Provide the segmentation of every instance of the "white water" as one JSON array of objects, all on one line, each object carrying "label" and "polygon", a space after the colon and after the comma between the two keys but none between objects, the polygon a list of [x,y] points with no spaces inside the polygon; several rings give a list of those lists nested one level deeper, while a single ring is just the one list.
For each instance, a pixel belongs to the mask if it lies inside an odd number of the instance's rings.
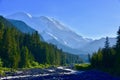
[{"label": "white water", "polygon": [[[44,76],[48,76],[52,74],[38,74],[36,75],[23,75],[15,76],[11,76],[1,77],[0,80],[11,79],[9,80],[14,79],[15,79],[18,78],[16,79],[20,78],[24,78],[33,77]],[[63,69],[61,70],[71,71],[69,72],[64,72],[58,74],[72,74],[83,73],[81,72],[70,69],[62,67],[57,67],[57,69]],[[53,72],[56,70],[50,69],[48,69],[48,71]]]}]

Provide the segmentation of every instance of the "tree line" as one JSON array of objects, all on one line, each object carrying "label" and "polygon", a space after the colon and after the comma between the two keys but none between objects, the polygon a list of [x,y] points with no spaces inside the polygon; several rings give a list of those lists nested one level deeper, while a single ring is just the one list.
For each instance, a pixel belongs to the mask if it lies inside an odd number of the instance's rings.
[{"label": "tree line", "polygon": [[5,17],[0,16],[0,66],[11,68],[21,68],[33,66],[37,64],[41,64],[58,65],[63,65],[73,63],[80,62],[80,59],[78,55],[75,55],[63,52],[62,50],[57,48],[55,45],[49,44],[45,42],[41,41],[40,36],[37,31],[31,34],[27,33],[23,33],[21,32],[17,29],[8,21],[4,18]]},{"label": "tree line", "polygon": [[116,44],[112,47],[110,47],[109,43],[110,45],[108,37],[106,37],[105,45],[104,48],[98,50],[98,52],[93,53],[92,58],[91,56],[90,60],[92,67],[98,69],[103,70],[109,72],[114,75],[119,75],[120,77],[120,27],[117,33],[117,39],[116,37],[117,41]]}]

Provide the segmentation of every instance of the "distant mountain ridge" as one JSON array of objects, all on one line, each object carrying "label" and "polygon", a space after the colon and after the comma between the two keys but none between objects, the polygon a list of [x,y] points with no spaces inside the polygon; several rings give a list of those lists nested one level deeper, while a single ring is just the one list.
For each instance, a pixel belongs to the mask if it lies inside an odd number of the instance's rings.
[{"label": "distant mountain ridge", "polygon": [[[24,33],[28,33],[31,34],[35,32],[36,30],[32,28],[28,25],[22,21],[18,20],[7,19],[13,26],[14,24],[14,28],[15,27],[19,30]],[[44,40],[40,34],[40,38],[43,42]]]},{"label": "distant mountain ridge", "polygon": [[[97,52],[99,48],[104,48],[105,46],[104,47],[106,38],[100,38],[102,39],[95,40],[82,47],[81,46],[81,50],[86,49],[88,53],[90,53]],[[116,38],[109,38],[109,41],[110,45],[109,43],[110,47],[111,47],[115,45],[116,43]]]},{"label": "distant mountain ridge", "polygon": [[22,32],[25,33],[32,33],[36,31],[29,26],[23,22],[19,20],[16,20],[8,19],[9,23],[10,22],[18,29]]},{"label": "distant mountain ridge", "polygon": [[[104,46],[105,38],[99,39],[100,40],[95,40],[84,38],[73,31],[67,27],[67,26],[53,18],[44,16],[37,17],[31,16],[31,15],[27,13],[22,13],[23,12],[19,13],[16,13],[5,17],[11,19],[19,20],[23,21],[32,28],[38,31],[46,42],[51,43],[57,45],[57,47],[62,49],[63,50],[67,52],[70,52],[74,54],[84,54],[93,53],[93,52],[98,50],[99,48],[103,48]],[[115,38],[109,38],[109,42],[111,43],[111,46],[115,44],[116,40]]]}]

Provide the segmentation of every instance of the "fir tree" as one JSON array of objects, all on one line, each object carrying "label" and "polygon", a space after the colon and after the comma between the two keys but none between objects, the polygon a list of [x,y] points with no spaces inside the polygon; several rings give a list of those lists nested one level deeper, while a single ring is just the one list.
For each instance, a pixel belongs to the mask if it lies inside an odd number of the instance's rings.
[{"label": "fir tree", "polygon": [[117,33],[118,36],[117,37],[116,49],[115,62],[116,73],[119,75],[120,75],[120,26],[119,29]]},{"label": "fir tree", "polygon": [[105,45],[105,49],[109,49],[109,40],[107,36],[106,38]]}]

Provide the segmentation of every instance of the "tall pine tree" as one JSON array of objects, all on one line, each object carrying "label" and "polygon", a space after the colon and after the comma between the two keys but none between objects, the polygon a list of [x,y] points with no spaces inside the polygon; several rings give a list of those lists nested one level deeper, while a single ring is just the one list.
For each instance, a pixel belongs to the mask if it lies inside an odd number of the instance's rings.
[{"label": "tall pine tree", "polygon": [[120,75],[120,26],[119,29],[117,33],[118,36],[117,37],[116,50],[116,55],[115,60],[116,58],[115,63],[115,68],[116,66],[115,70],[116,68],[116,72],[119,72],[116,74]]}]

